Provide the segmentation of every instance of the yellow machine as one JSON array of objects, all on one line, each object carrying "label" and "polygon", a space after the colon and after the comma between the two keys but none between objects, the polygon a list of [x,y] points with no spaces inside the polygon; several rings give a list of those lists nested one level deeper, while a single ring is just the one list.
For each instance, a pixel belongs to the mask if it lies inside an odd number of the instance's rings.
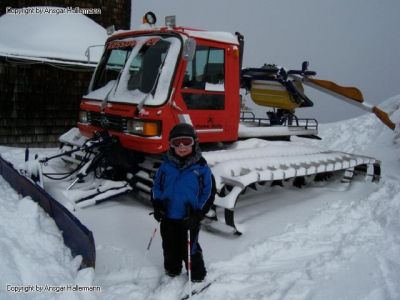
[{"label": "yellow machine", "polygon": [[[277,81],[263,80],[254,80],[252,83],[250,93],[252,100],[257,104],[263,106],[273,107],[283,109],[291,110],[300,107],[302,103],[296,100],[292,94],[288,92],[287,88],[281,83]],[[296,89],[300,92],[304,94],[304,90],[303,85],[299,82],[295,82],[294,85]]]}]

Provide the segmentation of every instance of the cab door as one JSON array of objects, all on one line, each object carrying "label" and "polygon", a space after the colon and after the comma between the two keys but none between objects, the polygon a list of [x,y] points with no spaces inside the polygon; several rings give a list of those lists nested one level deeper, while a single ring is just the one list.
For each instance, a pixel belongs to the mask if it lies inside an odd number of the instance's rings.
[{"label": "cab door", "polygon": [[211,45],[197,41],[195,56],[192,61],[187,62],[186,69],[183,77],[179,94],[186,110],[179,115],[180,122],[191,123],[196,130],[201,142],[210,142],[235,140],[237,136],[238,116],[234,121],[236,129],[231,127],[232,117],[236,118],[236,112],[229,109],[238,110],[235,106],[229,107],[227,99],[229,87],[227,79],[227,73],[229,69],[227,62],[227,56],[229,45]]}]

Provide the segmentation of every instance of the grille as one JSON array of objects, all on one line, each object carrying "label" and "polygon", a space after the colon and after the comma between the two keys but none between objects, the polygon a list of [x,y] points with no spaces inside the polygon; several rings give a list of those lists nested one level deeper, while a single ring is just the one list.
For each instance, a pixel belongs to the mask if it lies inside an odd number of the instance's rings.
[{"label": "grille", "polygon": [[119,131],[121,132],[126,130],[126,123],[127,123],[126,119],[119,116],[103,114],[95,112],[90,112],[88,118],[89,116],[89,122],[94,126],[115,131]]}]

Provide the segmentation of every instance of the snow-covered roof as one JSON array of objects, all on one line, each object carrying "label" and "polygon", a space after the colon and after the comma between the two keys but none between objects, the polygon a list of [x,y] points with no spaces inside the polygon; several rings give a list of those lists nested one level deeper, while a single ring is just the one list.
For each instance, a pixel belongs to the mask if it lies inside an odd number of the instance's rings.
[{"label": "snow-covered roof", "polygon": [[238,46],[238,41],[237,37],[233,34],[229,32],[206,31],[189,30],[185,29],[185,33],[189,34],[190,36],[204,39],[216,41],[233,44],[237,44]]},{"label": "snow-covered roof", "polygon": [[[229,32],[211,31],[199,30],[190,28],[182,27],[178,27],[174,29],[179,32],[183,32],[188,35],[192,37],[198,38],[215,41],[225,43],[234,44],[238,45],[239,43],[236,35]],[[147,24],[142,24],[138,30],[139,31],[147,31],[152,34],[153,32],[167,29],[167,27],[152,27]],[[126,30],[119,30],[113,33],[117,35],[136,31]]]},{"label": "snow-covered roof", "polygon": [[[70,13],[50,14],[46,13],[36,14],[17,14],[7,13],[0,17],[0,56],[29,59],[33,60],[59,62],[71,61],[76,62],[87,62],[88,58],[85,54],[86,50],[91,46],[104,45],[107,38],[107,34],[105,29],[84,15],[76,13]],[[102,46],[90,48],[90,62],[98,62],[103,50]]]}]

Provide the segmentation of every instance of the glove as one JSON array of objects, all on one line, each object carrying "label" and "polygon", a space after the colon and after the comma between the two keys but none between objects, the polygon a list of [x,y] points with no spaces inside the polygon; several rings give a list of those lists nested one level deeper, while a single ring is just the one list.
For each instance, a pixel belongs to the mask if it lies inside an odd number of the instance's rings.
[{"label": "glove", "polygon": [[165,208],[163,204],[160,200],[156,200],[152,202],[154,211],[153,212],[153,216],[156,221],[159,222],[163,219],[164,219],[165,215]]},{"label": "glove", "polygon": [[183,220],[183,226],[188,230],[193,230],[199,227],[200,225],[200,223],[203,218],[203,214],[199,211],[195,211]]}]

